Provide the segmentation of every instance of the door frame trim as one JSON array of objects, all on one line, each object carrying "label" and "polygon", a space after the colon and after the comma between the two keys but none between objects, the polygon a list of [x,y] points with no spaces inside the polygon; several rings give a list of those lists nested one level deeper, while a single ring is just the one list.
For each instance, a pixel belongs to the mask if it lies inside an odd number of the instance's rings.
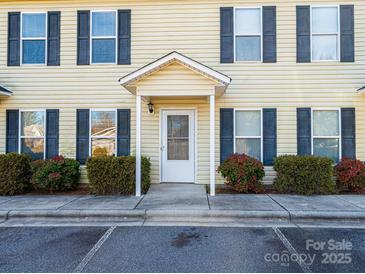
[{"label": "door frame trim", "polygon": [[164,107],[159,109],[159,174],[159,183],[162,183],[162,159],[163,157],[161,148],[162,144],[162,140],[163,136],[162,132],[163,120],[163,113],[164,111],[183,110],[188,110],[193,111],[194,115],[194,180],[193,184],[197,184],[197,178],[198,162],[197,158],[198,154],[197,137],[198,121],[198,114],[197,107]]}]

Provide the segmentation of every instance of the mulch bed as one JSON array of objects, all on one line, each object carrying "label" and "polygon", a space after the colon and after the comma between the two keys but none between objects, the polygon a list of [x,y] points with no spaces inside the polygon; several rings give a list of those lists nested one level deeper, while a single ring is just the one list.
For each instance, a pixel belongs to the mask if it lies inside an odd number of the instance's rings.
[{"label": "mulch bed", "polygon": [[[216,194],[244,194],[236,191],[231,187],[227,185],[217,185],[216,188]],[[279,194],[281,193],[272,188],[268,187],[260,194]],[[207,191],[209,194],[209,187],[207,187]]]},{"label": "mulch bed", "polygon": [[51,192],[53,193],[43,190],[32,190],[32,191],[25,194],[26,195],[90,195],[90,187],[86,184],[82,184],[78,189],[71,191],[57,191]]},{"label": "mulch bed", "polygon": [[[86,184],[82,184],[78,189],[71,191],[56,191],[51,193],[47,191],[41,190],[34,190],[25,194],[26,195],[90,195],[91,193],[90,187]],[[217,185],[216,188],[216,194],[243,194],[245,193],[240,193],[236,191],[231,187],[227,185]],[[338,193],[338,194],[345,195],[365,195],[365,189],[362,190],[358,192],[351,192],[347,190],[343,190]],[[278,191],[269,186],[265,186],[265,190],[261,193],[259,194],[284,194],[286,193],[281,193]],[[207,193],[209,193],[209,186],[206,187]]]},{"label": "mulch bed", "polygon": [[[244,193],[240,193],[234,190],[231,186],[227,185],[217,185],[216,188],[216,194],[246,194]],[[288,194],[286,193],[282,193],[274,189],[270,186],[265,186],[265,188],[263,192],[259,194]],[[358,192],[351,192],[347,190],[342,190],[337,194],[346,195],[365,195],[365,189],[362,190]],[[207,193],[209,193],[209,186],[207,186]]]}]

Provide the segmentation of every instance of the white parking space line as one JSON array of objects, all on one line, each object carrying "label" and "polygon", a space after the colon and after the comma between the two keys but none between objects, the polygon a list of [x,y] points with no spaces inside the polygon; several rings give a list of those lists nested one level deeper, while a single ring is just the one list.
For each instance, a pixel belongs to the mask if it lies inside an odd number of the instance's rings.
[{"label": "white parking space line", "polygon": [[106,240],[107,240],[114,230],[115,230],[116,226],[113,226],[109,228],[99,240],[88,253],[83,259],[80,263],[73,271],[73,273],[78,273],[82,272],[85,267],[90,261],[97,252],[101,247]]},{"label": "white parking space line", "polygon": [[[280,230],[279,228],[275,227],[273,227],[273,229],[276,234],[288,250],[291,255],[295,255],[296,258],[300,258],[299,254],[298,253],[295,248],[294,248],[290,242]],[[302,270],[306,273],[310,273],[312,272],[307,264],[300,260],[297,261]]]}]

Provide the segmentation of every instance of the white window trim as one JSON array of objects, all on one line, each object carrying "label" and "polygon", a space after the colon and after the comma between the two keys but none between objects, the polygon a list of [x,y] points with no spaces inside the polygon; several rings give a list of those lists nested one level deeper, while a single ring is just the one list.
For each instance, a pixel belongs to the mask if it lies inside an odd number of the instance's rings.
[{"label": "white window trim", "polygon": [[[233,40],[234,48],[234,53],[233,51],[234,57],[234,62],[239,63],[262,63],[263,61],[263,17],[262,6],[246,6],[244,7],[234,7],[233,32],[234,40],[234,42]],[[241,9],[258,9],[260,10],[261,28],[261,33],[253,34],[248,34],[236,33],[236,10],[240,10]],[[236,55],[236,37],[238,36],[254,36],[252,37],[260,36],[260,51],[261,53],[260,60],[255,61],[251,61],[237,60]]]},{"label": "white window trim", "polygon": [[[311,55],[310,53],[311,58],[311,62],[339,62],[340,60],[341,47],[340,38],[340,31],[341,33],[340,26],[340,5],[314,5],[310,6],[310,36],[311,44],[310,42],[311,51]],[[314,33],[313,35],[312,12],[313,8],[337,8],[337,11],[338,29],[336,33]],[[324,35],[337,35],[337,59],[333,60],[317,60],[313,59],[313,36],[317,36]]]},{"label": "white window trim", "polygon": [[[117,64],[118,52],[118,40],[117,42],[118,34],[118,12],[115,10],[92,10],[90,13],[90,30],[89,28],[90,40],[89,42],[90,46],[89,61],[91,65],[106,65]],[[115,39],[115,62],[98,63],[94,63],[92,59],[92,45],[93,39]],[[93,22],[92,17],[93,19],[93,13],[101,13],[103,12],[111,12],[115,13],[115,35],[113,36],[93,36],[92,33]]]},{"label": "white window trim", "polygon": [[[46,114],[46,110],[44,109],[22,109],[20,110],[19,111],[18,133],[18,141],[19,139],[18,146],[18,153],[21,154],[22,152],[21,148],[22,140],[23,139],[44,139],[44,152],[43,159],[46,159],[46,137],[47,127],[46,129],[47,124],[46,120],[47,120]],[[22,129],[22,124],[21,126],[22,118],[22,113],[25,112],[43,112],[44,114],[44,136],[25,136],[21,135]]]},{"label": "white window trim", "polygon": [[[261,144],[260,153],[260,159],[257,160],[263,161],[263,108],[234,108],[233,126],[234,144],[234,153],[236,153],[236,140],[245,138],[246,139],[260,139],[260,146]],[[236,136],[236,112],[238,111],[260,111],[260,123],[261,136]]]},{"label": "white window trim", "polygon": [[[48,50],[48,13],[44,11],[41,11],[37,12],[21,12],[20,18],[20,64],[23,66],[43,66],[47,65],[48,59],[47,48]],[[26,64],[23,63],[23,41],[27,41],[25,40],[40,40],[45,41],[45,61],[44,63]],[[23,35],[23,15],[27,15],[28,14],[45,14],[45,37],[28,37],[24,38]]]},{"label": "white window trim", "polygon": [[[314,139],[338,139],[339,141],[339,153],[338,158],[339,156],[339,162],[342,158],[342,141],[341,143],[342,138],[342,134],[341,113],[341,108],[311,108],[311,155],[314,155]],[[338,136],[314,136],[314,117],[313,112],[315,111],[337,111],[338,113],[338,117],[339,121],[338,122],[339,128],[339,132]]]},{"label": "white window trim", "polygon": [[[118,134],[118,114],[117,109],[89,109],[89,156],[92,157],[92,139],[115,139],[115,148],[114,155],[117,156],[118,146],[117,140]],[[92,136],[92,132],[91,134],[92,128],[92,121],[91,116],[92,118],[92,112],[115,112],[115,123],[116,130],[115,137],[105,136]]]}]

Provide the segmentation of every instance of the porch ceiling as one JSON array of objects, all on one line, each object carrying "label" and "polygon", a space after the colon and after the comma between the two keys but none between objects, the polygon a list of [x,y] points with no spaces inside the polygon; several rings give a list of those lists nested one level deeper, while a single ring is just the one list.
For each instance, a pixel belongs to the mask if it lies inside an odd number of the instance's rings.
[{"label": "porch ceiling", "polygon": [[[142,81],[172,64],[178,64],[195,73],[211,81],[211,89],[208,91],[193,91],[195,92],[184,94],[188,96],[198,96],[221,95],[224,93],[231,81],[231,78],[217,71],[194,60],[174,51],[131,73],[119,79],[119,83],[125,88],[133,94],[136,95],[139,84],[138,82]],[[161,93],[152,91],[147,94],[143,94],[139,93],[139,95],[146,96],[164,96]],[[165,96],[180,96],[182,94],[172,92]]]}]

